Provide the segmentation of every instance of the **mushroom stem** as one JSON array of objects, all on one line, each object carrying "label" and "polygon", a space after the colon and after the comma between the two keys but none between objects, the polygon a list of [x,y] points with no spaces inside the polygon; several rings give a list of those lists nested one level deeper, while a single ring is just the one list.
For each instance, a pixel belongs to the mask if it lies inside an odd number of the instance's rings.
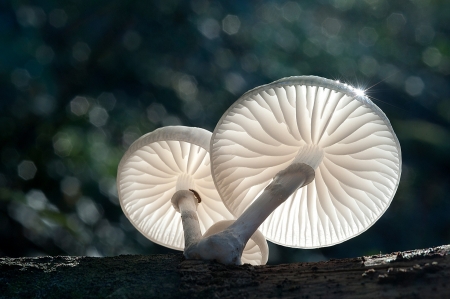
[{"label": "mushroom stem", "polygon": [[267,186],[263,192],[249,207],[230,227],[219,233],[202,239],[197,243],[185,249],[184,254],[186,258],[191,259],[216,260],[225,264],[240,264],[243,250],[247,242],[257,229],[268,216],[293,193],[298,189],[308,184],[314,180],[315,170],[310,166],[303,163],[296,163],[295,161],[285,169],[276,174],[272,182]]},{"label": "mushroom stem", "polygon": [[198,200],[192,191],[186,190],[180,190],[175,192],[171,200],[173,206],[181,215],[184,233],[185,243],[185,248],[199,241],[201,237],[201,233],[197,213],[196,211],[198,203]]},{"label": "mushroom stem", "polygon": [[[250,240],[246,243],[242,254],[241,261],[244,262],[244,261],[253,265],[264,265],[267,263],[269,252],[268,244],[263,234],[257,229],[254,234],[251,236]],[[203,238],[219,233],[227,228],[236,221],[234,220],[224,220],[217,222],[213,225],[203,234]]]},{"label": "mushroom stem", "polygon": [[315,173],[312,167],[303,163],[296,163],[290,165],[285,169],[276,174],[272,182],[267,186],[263,192],[228,229],[233,231],[238,237],[240,242],[241,242],[245,245],[253,234],[269,215],[291,195],[298,189],[312,182]]}]

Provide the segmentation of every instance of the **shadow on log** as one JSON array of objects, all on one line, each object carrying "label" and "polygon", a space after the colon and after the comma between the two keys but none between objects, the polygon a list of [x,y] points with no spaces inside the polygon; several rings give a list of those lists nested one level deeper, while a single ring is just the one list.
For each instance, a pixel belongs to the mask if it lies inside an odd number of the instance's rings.
[{"label": "shadow on log", "polygon": [[450,244],[429,249],[400,252],[389,254],[311,263],[301,263],[261,266],[226,266],[213,262],[184,260],[182,254],[139,256],[125,255],[105,258],[75,257],[0,258],[0,298],[233,298],[417,298],[450,298]]}]

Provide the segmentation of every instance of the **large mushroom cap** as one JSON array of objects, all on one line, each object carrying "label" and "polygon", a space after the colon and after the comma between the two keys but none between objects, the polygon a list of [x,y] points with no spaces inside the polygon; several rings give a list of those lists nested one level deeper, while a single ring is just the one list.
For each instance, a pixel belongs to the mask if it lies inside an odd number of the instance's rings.
[{"label": "large mushroom cap", "polygon": [[355,236],[366,230],[383,214],[390,204],[398,186],[401,170],[401,149],[397,138],[385,114],[362,93],[345,84],[314,76],[285,78],[256,88],[246,93],[227,110],[215,128],[211,142],[212,176],[224,203],[235,216],[239,216],[258,196],[278,172],[286,168],[300,152],[314,157],[315,181],[296,191],[263,222],[260,229],[268,240],[290,247],[313,248],[337,244]]},{"label": "large mushroom cap", "polygon": [[224,206],[215,188],[210,171],[210,157],[208,152],[211,132],[203,129],[178,126],[159,128],[141,137],[133,143],[124,155],[119,164],[117,178],[118,193],[122,209],[130,221],[142,234],[155,243],[177,250],[184,250],[184,236],[180,214],[172,207],[171,198],[176,191],[186,189],[193,189],[201,196],[201,202],[197,208],[198,217],[201,231],[205,231],[214,223],[221,220],[233,219],[233,217]]},{"label": "large mushroom cap", "polygon": [[[267,242],[263,234],[257,229],[246,244],[241,257],[242,264],[261,265],[265,265],[268,260],[269,250]],[[234,220],[225,220],[217,222],[213,225],[204,233],[203,238],[210,236],[217,233],[221,232],[227,228],[236,221]]]}]

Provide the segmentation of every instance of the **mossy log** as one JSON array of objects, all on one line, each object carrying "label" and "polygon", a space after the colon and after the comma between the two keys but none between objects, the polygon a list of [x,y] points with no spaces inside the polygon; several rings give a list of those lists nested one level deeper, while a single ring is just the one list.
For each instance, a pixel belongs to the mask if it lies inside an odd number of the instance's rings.
[{"label": "mossy log", "polygon": [[184,260],[182,254],[141,256],[135,255],[125,255],[101,258],[60,256],[54,257],[20,258],[0,258],[0,298],[268,298],[272,297],[283,298],[450,298],[450,244],[433,248],[354,258],[316,262],[258,266],[226,266],[215,262]]}]

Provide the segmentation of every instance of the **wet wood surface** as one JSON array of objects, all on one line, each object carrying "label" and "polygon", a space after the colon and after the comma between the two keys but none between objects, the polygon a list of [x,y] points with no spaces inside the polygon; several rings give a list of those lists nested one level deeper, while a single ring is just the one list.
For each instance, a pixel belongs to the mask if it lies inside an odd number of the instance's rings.
[{"label": "wet wood surface", "polygon": [[185,260],[181,254],[171,255],[151,255],[147,256],[129,255],[102,258],[78,257],[0,258],[0,298],[450,298],[450,244],[439,247],[380,255],[317,262],[259,266],[226,266],[214,262]]}]

